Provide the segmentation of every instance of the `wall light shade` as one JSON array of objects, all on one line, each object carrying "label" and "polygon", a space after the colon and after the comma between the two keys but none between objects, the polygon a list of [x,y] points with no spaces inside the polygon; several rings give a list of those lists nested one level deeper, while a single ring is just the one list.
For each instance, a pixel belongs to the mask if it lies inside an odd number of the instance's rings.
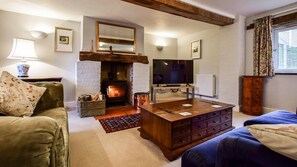
[{"label": "wall light shade", "polygon": [[163,47],[165,46],[156,46],[157,50],[161,51],[162,49],[163,51]]},{"label": "wall light shade", "polygon": [[47,37],[49,35],[47,33],[40,31],[31,31],[30,33],[32,37],[34,37],[36,39],[43,39]]},{"label": "wall light shade", "polygon": [[21,63],[17,66],[19,74],[18,76],[21,77],[28,77],[28,73],[30,66],[29,64],[26,64],[26,60],[38,60],[34,47],[34,41],[25,39],[14,38],[13,41],[13,46],[11,52],[7,58],[10,59],[20,59],[22,60]]},{"label": "wall light shade", "polygon": [[162,51],[165,45],[165,42],[161,40],[160,40],[158,41],[157,41],[155,45],[156,45],[157,50]]}]

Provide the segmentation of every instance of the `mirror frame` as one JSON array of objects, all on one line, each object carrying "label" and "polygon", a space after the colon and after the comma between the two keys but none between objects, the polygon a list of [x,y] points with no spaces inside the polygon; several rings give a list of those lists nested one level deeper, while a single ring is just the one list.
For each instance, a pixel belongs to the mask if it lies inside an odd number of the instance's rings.
[{"label": "mirror frame", "polygon": [[109,23],[101,22],[97,21],[96,24],[96,51],[99,52],[111,52],[108,50],[100,50],[99,45],[100,36],[99,35],[99,26],[101,25],[105,25],[118,27],[132,29],[134,33],[134,38],[133,51],[117,50],[113,50],[115,49],[111,50],[114,52],[123,53],[136,53],[136,28],[134,27],[132,27],[120,25]]}]

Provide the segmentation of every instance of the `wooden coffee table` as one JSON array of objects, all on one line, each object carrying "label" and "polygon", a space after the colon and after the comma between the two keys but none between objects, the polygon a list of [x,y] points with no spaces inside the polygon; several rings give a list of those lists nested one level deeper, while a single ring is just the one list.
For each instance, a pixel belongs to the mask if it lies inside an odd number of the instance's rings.
[{"label": "wooden coffee table", "polygon": [[[153,141],[162,151],[165,156],[168,160],[173,160],[180,156],[182,152],[194,146],[221,134],[233,129],[232,124],[232,109],[234,105],[200,99],[188,99],[184,100],[140,106],[141,112],[141,122],[140,133],[141,137]],[[179,113],[185,113],[188,116],[183,116]]]}]

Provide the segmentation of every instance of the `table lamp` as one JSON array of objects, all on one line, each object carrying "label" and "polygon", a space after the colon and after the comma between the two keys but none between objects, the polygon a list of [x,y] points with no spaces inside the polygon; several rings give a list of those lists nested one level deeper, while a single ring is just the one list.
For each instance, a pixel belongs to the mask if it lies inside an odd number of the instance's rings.
[{"label": "table lamp", "polygon": [[18,77],[28,77],[28,73],[30,66],[30,65],[26,63],[26,60],[38,60],[34,47],[34,41],[32,40],[16,38],[14,38],[13,41],[13,46],[11,52],[7,58],[10,59],[21,59],[21,64],[20,62],[17,66],[18,72]]}]

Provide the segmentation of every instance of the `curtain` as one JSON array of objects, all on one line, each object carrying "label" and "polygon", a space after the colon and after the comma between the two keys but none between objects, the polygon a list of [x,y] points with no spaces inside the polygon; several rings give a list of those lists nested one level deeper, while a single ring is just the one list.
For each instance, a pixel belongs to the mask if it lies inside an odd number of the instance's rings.
[{"label": "curtain", "polygon": [[253,70],[254,76],[273,76],[274,74],[273,60],[272,53],[272,17],[270,16],[266,16],[268,17],[261,18],[254,21],[254,35],[253,56],[253,63],[254,67]]}]

